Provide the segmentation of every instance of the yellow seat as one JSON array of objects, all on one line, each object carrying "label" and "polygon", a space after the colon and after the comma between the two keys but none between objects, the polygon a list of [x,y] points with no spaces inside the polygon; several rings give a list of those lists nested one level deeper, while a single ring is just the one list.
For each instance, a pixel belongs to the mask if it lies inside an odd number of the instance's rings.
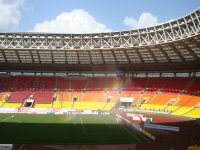
[{"label": "yellow seat", "polygon": [[73,103],[74,102],[66,101],[62,101],[62,109],[72,109]]},{"label": "yellow seat", "polygon": [[22,103],[4,103],[6,104],[2,107],[5,108],[16,108],[21,107]]},{"label": "yellow seat", "polygon": [[180,108],[174,112],[172,113],[171,114],[171,115],[175,115],[180,116],[188,112],[194,108],[195,107],[182,107]]},{"label": "yellow seat", "polygon": [[34,107],[35,108],[52,108],[52,104],[41,104],[37,103]]},{"label": "yellow seat", "polygon": [[104,110],[107,111],[108,111],[117,103],[108,103]]},{"label": "yellow seat", "polygon": [[200,118],[200,108],[195,108],[195,109],[188,113],[182,116],[188,117],[195,118]]},{"label": "yellow seat", "polygon": [[89,110],[99,110],[100,109],[101,110],[105,107],[106,103],[107,102],[75,102],[74,109]]}]

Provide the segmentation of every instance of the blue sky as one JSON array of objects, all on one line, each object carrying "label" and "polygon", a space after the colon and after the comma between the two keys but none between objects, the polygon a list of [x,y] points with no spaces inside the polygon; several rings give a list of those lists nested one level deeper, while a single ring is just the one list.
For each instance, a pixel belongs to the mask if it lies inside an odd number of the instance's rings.
[{"label": "blue sky", "polygon": [[141,28],[151,26],[169,21],[174,19],[174,20],[184,16],[200,7],[200,0],[169,0],[165,1],[157,0],[0,0],[0,32],[46,32],[69,33],[86,33],[105,32],[127,30]]}]

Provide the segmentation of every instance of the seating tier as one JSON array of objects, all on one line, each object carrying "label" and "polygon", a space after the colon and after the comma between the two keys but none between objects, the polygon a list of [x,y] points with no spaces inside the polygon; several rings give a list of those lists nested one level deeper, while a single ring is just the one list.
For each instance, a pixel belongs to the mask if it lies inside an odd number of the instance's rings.
[{"label": "seating tier", "polygon": [[52,104],[37,104],[39,103],[35,104],[34,108],[50,108],[48,109],[52,108]]},{"label": "seating tier", "polygon": [[84,95],[81,100],[81,102],[102,102],[103,101],[104,93],[84,93]]},{"label": "seating tier", "polygon": [[104,111],[108,111],[117,103],[108,103],[106,107],[105,106]]},{"label": "seating tier", "polygon": [[188,113],[182,116],[188,117],[195,118],[200,118],[200,108],[195,108],[195,109]]},{"label": "seating tier", "polygon": [[106,103],[107,102],[75,102],[74,109],[85,110],[99,110],[100,109],[101,110],[105,107]]},{"label": "seating tier", "polygon": [[4,108],[20,108],[22,104],[23,103],[5,103],[3,107]]},{"label": "seating tier", "polygon": [[24,102],[22,101],[29,98],[27,97],[32,93],[29,91],[14,91],[16,92],[12,92],[11,95],[11,96],[8,101],[10,104],[10,102],[14,103],[18,102],[16,103],[20,103]]}]

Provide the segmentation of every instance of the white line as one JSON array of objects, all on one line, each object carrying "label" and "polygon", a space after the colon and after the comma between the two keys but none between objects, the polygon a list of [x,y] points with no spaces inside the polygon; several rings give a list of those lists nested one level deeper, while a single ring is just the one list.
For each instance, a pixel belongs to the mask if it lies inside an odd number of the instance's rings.
[{"label": "white line", "polygon": [[1,121],[2,122],[8,119],[13,116],[16,116],[14,115],[11,116]]},{"label": "white line", "polygon": [[[127,131],[133,136],[141,142],[139,143],[142,143],[139,139],[130,132],[120,124],[122,128],[123,128]],[[108,116],[114,120],[109,114]],[[118,121],[117,123],[119,124]],[[116,120],[115,119],[115,121],[116,121]]]},{"label": "white line", "polygon": [[80,118],[82,125],[85,135],[86,134],[85,131],[82,121],[82,119]]},{"label": "white line", "polygon": [[24,143],[20,148],[19,150],[21,150],[24,145]]},{"label": "white line", "polygon": [[104,121],[107,125],[111,128],[109,124],[108,125],[106,121]]}]

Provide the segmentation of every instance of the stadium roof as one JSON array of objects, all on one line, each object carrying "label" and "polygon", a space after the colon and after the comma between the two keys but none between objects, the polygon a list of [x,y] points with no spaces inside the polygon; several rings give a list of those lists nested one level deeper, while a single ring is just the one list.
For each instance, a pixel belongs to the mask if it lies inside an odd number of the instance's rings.
[{"label": "stadium roof", "polygon": [[70,34],[48,33],[0,33],[0,71],[5,72],[66,72],[89,73],[112,73],[122,69],[130,73],[141,72],[187,72],[200,71],[200,10],[196,10],[196,11],[180,19],[166,23],[151,27],[134,30],[116,32],[83,34]]}]

